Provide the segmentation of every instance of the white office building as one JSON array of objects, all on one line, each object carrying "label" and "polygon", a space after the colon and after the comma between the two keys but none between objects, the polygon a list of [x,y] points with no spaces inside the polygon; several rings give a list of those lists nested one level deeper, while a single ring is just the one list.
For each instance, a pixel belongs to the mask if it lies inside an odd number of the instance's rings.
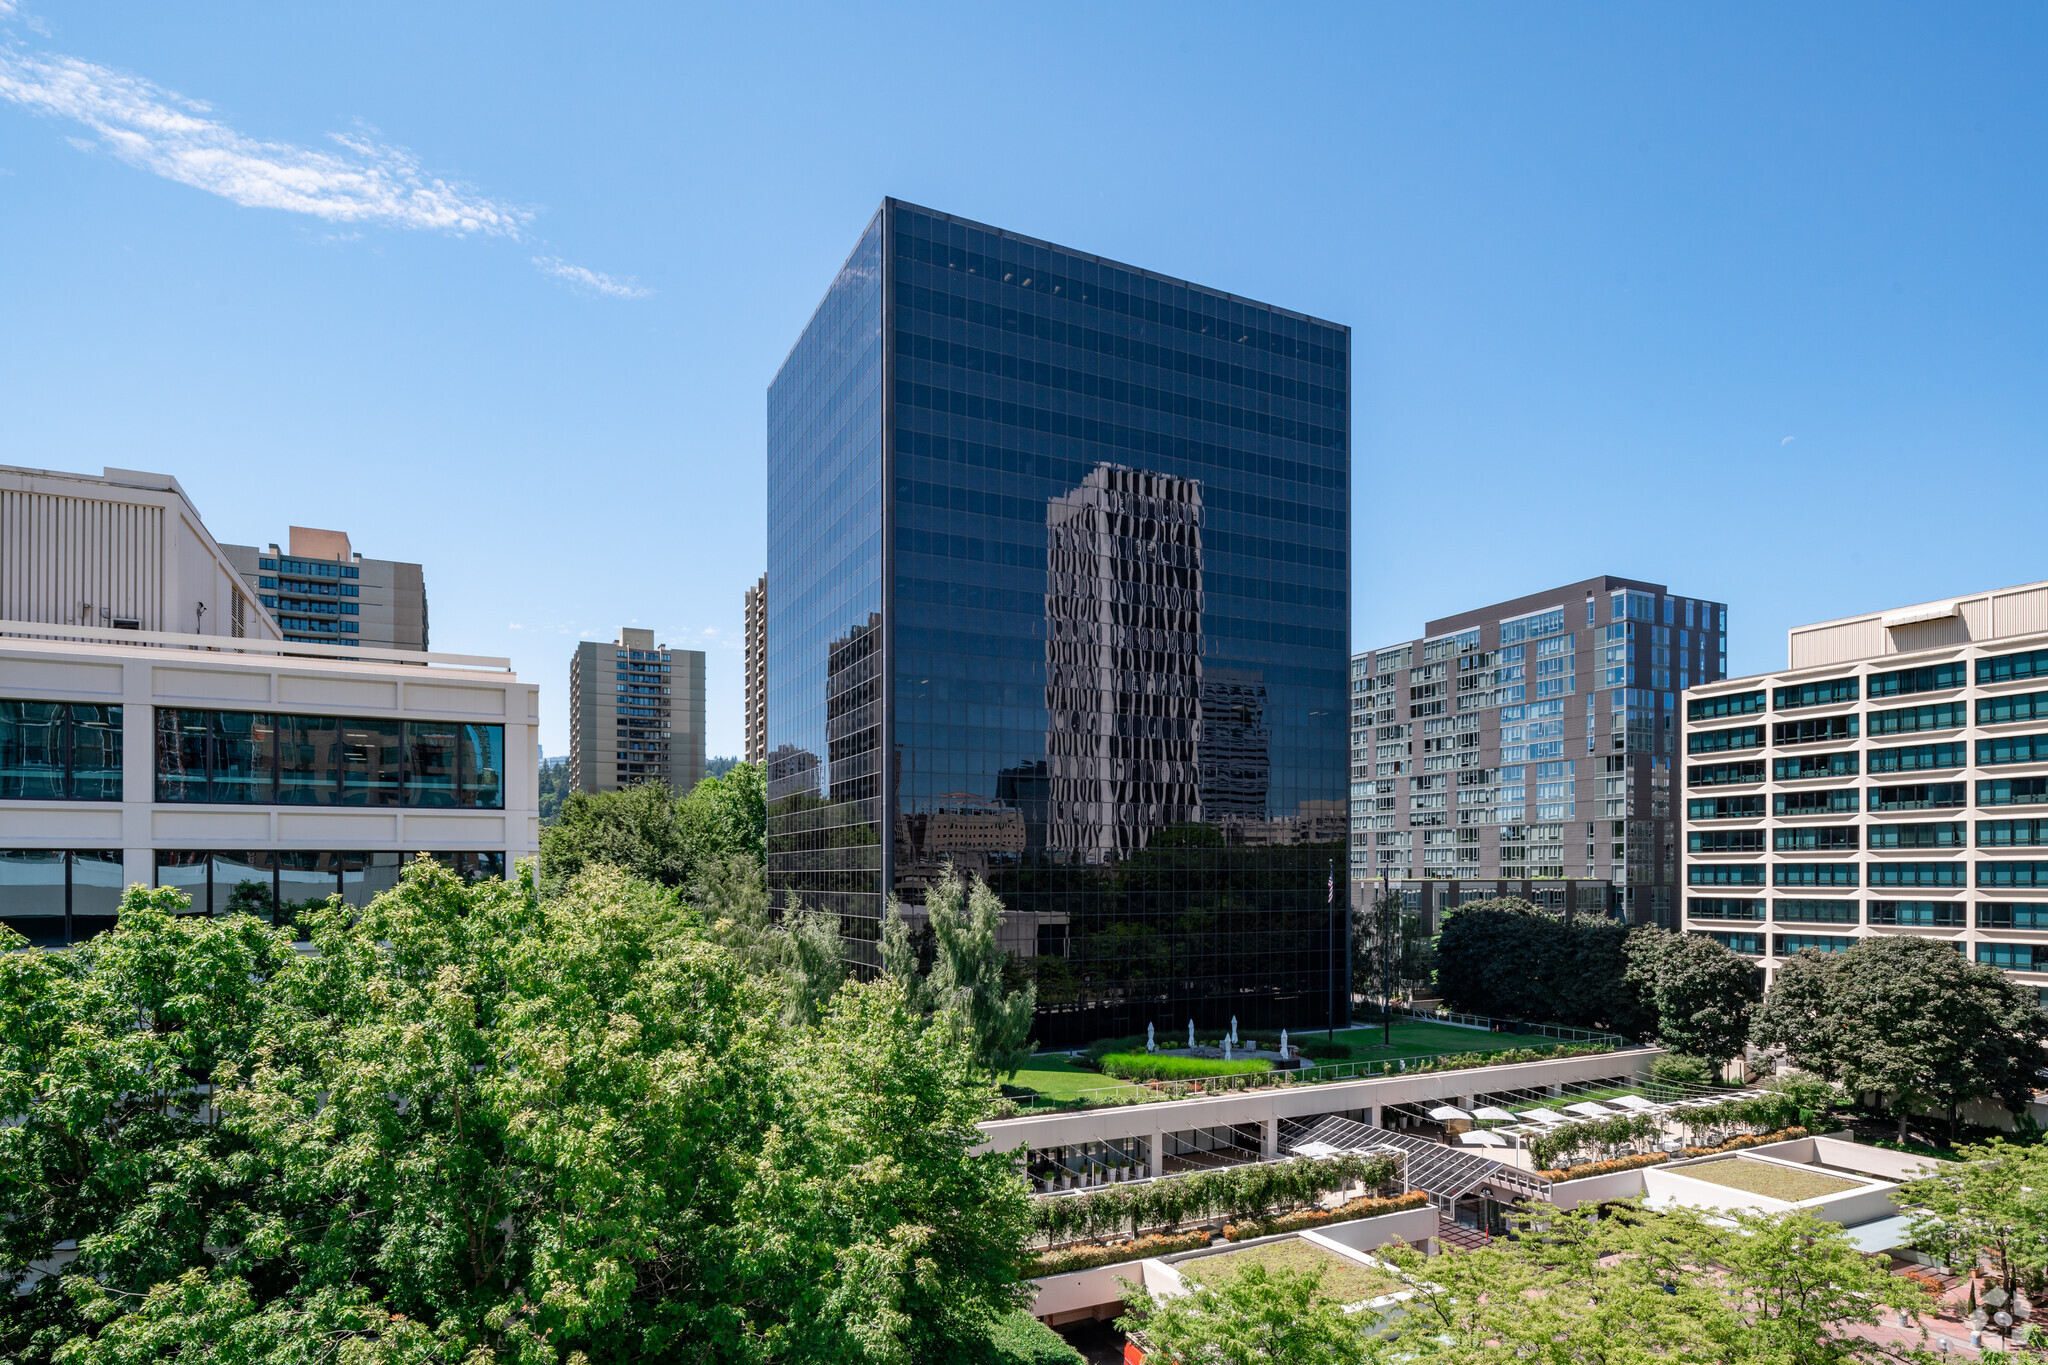
[{"label": "white office building", "polygon": [[1974,960],[2000,967],[2048,996],[2048,582],[1794,628],[1785,672],[1712,682],[1685,693],[1685,928],[1717,939],[1769,969],[1803,948],[1842,952],[1863,938],[1900,933],[1950,941]]},{"label": "white office building", "polygon": [[516,679],[507,660],[331,646],[283,639],[275,620],[250,594],[174,478],[119,469],[88,475],[0,467],[0,922],[40,944],[75,942],[108,926],[126,884],[174,885],[190,893],[195,912],[219,912],[234,904],[284,917],[292,903],[339,893],[357,903],[395,883],[401,862],[422,851],[471,876],[500,875],[537,845],[537,688]]}]

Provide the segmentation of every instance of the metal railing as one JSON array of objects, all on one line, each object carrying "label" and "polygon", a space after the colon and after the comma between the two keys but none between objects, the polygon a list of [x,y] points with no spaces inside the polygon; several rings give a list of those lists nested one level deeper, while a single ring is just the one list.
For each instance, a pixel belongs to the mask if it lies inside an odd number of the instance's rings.
[{"label": "metal railing", "polygon": [[1391,1008],[1393,1012],[1423,1021],[1444,1023],[1484,1030],[1491,1033],[1531,1034],[1569,1042],[1597,1043],[1617,1049],[1633,1046],[1627,1038],[1606,1031],[1550,1024],[1533,1024],[1528,1022],[1462,1013],[1440,1008],[1434,1010],[1396,1002]]},{"label": "metal railing", "polygon": [[[1042,1108],[1056,1110],[1127,1106],[1261,1090],[1287,1088],[1347,1080],[1372,1079],[1445,1069],[1433,1065],[1446,1057],[1491,1057],[1492,1053],[1447,1051],[1417,1057],[1340,1062],[1294,1069],[1232,1074],[1206,1078],[1123,1083],[1086,1089],[1066,1100],[1015,1096],[1006,1097],[1020,1107],[1020,1114]],[[1573,1030],[1590,1035],[1586,1042],[1613,1041],[1606,1046],[1627,1046],[1620,1038],[1587,1030]],[[1494,1065],[1518,1065],[1526,1062],[1476,1061],[1452,1070],[1472,1070]]]}]

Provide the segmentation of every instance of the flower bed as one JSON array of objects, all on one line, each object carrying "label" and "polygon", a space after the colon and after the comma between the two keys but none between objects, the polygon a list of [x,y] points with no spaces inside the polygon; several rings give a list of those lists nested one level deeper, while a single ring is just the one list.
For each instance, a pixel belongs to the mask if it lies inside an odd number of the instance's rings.
[{"label": "flower bed", "polygon": [[1224,1231],[1228,1240],[1235,1241],[1368,1218],[1419,1207],[1427,1202],[1427,1192],[1416,1190],[1394,1197],[1362,1196],[1332,1209],[1312,1209],[1270,1218],[1227,1224]]},{"label": "flower bed", "polygon": [[1741,1136],[1713,1147],[1684,1147],[1677,1154],[1659,1152],[1647,1153],[1631,1157],[1582,1163],[1568,1168],[1536,1171],[1539,1177],[1554,1183],[1597,1176],[1664,1163],[1669,1161],[1714,1155],[1809,1136],[1808,1130],[1802,1127],[1790,1127],[1769,1134]]},{"label": "flower bed", "polygon": [[1040,1253],[1026,1272],[1027,1279],[1066,1273],[1206,1247],[1211,1244],[1211,1233],[1205,1230],[1175,1234],[1155,1234],[1111,1245],[1081,1245]]}]

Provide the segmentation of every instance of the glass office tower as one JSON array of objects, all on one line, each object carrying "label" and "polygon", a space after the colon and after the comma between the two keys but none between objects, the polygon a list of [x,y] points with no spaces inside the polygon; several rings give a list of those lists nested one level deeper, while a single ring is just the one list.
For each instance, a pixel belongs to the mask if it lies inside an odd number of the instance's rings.
[{"label": "glass office tower", "polygon": [[905,204],[885,200],[768,390],[768,878],[779,906],[799,901],[836,912],[855,969],[877,967],[881,914],[893,894],[916,923],[927,888],[950,870],[983,874],[1009,907],[1005,939],[1039,981],[1038,1039],[1050,1046],[1157,1028],[1314,1027],[1348,1014],[1344,941],[1349,541],[1349,329]]}]

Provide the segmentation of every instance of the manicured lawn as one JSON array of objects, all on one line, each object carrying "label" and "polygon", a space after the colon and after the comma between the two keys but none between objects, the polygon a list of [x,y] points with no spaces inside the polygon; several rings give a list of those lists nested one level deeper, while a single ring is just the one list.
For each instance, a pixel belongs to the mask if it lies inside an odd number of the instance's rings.
[{"label": "manicured lawn", "polygon": [[1805,1170],[1737,1157],[1679,1170],[1675,1174],[1787,1202],[1797,1202],[1861,1188],[1859,1183],[1816,1171]]},{"label": "manicured lawn", "polygon": [[1015,1077],[1007,1080],[1006,1084],[1035,1091],[1046,1099],[1058,1103],[1076,1102],[1084,1091],[1115,1087],[1121,1084],[1115,1078],[1074,1066],[1064,1054],[1046,1054],[1032,1057]]},{"label": "manicured lawn", "polygon": [[[1392,1027],[1393,1044],[1390,1048],[1383,1043],[1383,1027],[1363,1027],[1338,1031],[1335,1041],[1350,1048],[1356,1060],[1376,1060],[1458,1053],[1486,1052],[1553,1046],[1557,1040],[1533,1034],[1492,1033],[1428,1021],[1397,1020]],[[1313,1059],[1317,1045],[1328,1037],[1324,1032],[1305,1031],[1297,1036]]]},{"label": "manicured lawn", "polygon": [[1174,1268],[1189,1282],[1212,1284],[1254,1262],[1266,1266],[1270,1272],[1284,1267],[1305,1271],[1323,1271],[1322,1296],[1342,1304],[1361,1302],[1403,1289],[1405,1285],[1394,1277],[1336,1255],[1298,1238],[1177,1262]]}]

